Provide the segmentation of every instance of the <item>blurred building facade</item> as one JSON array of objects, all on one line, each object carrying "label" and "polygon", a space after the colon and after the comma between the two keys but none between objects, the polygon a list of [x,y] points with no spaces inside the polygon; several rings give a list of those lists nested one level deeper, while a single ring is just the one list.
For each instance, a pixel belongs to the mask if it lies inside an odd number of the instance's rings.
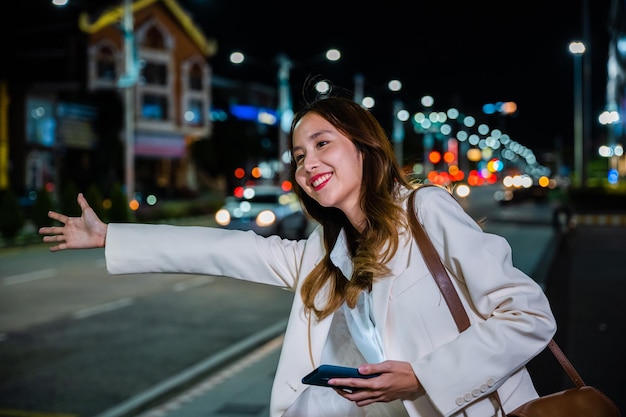
[{"label": "blurred building facade", "polygon": [[[4,160],[0,165],[5,180],[4,188],[11,186],[24,195],[44,187],[57,188],[72,180],[82,190],[93,183],[104,191],[114,183],[124,183],[125,111],[131,114],[135,181],[134,188],[140,192],[193,193],[197,185],[195,168],[190,157],[190,146],[197,140],[210,138],[213,129],[210,118],[212,74],[209,59],[216,53],[216,43],[205,36],[186,11],[174,0],[142,0],[132,3],[134,56],[137,73],[136,82],[122,84],[126,75],[125,41],[128,34],[123,31],[124,5],[115,2],[100,10],[89,9],[90,1],[56,16],[49,1],[30,5],[30,20],[14,33],[14,43],[3,45],[7,64],[0,71],[2,121]],[[124,98],[127,87],[132,90],[132,102],[126,103]]]}]

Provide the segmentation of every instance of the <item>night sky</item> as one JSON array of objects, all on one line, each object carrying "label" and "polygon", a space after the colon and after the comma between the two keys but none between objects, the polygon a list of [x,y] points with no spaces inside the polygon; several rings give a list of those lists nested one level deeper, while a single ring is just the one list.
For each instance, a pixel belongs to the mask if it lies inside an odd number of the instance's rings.
[{"label": "night sky", "polygon": [[[589,111],[587,118],[593,125],[593,136],[604,133],[596,121],[605,104],[609,12],[611,0],[588,0],[462,1],[440,0],[427,2],[390,0],[372,3],[339,0],[293,1],[178,0],[207,37],[217,41],[218,53],[209,60],[215,75],[235,80],[253,81],[272,86],[277,84],[277,56],[283,52],[296,64],[291,74],[294,105],[298,105],[304,80],[309,76],[324,77],[341,88],[354,91],[354,76],[361,73],[365,81],[365,93],[373,95],[379,104],[372,110],[387,129],[392,119],[392,99],[401,99],[407,110],[414,112],[421,109],[420,98],[428,93],[435,98],[434,110],[446,110],[453,105],[463,113],[478,116],[484,104],[508,101],[517,102],[518,113],[492,120],[515,140],[536,151],[573,146],[574,84],[574,60],[568,49],[568,42],[584,38],[583,9],[587,1],[589,43],[588,47]],[[16,43],[26,33],[36,30],[43,35],[57,29],[59,10],[52,10],[49,0],[24,0],[0,14],[0,48],[21,48]],[[75,10],[122,4],[122,0],[69,0]],[[229,62],[230,51],[243,51],[251,58],[248,65],[235,66]],[[341,61],[331,62],[315,59],[330,48],[338,48],[342,53]],[[393,78],[403,81],[403,91],[394,95],[386,89],[386,83]]]},{"label": "night sky", "polygon": [[[453,105],[469,115],[479,112],[483,104],[514,100],[518,106],[518,112],[497,122],[519,142],[531,148],[553,149],[558,142],[564,146],[573,143],[573,58],[568,49],[569,41],[583,39],[583,0],[505,1],[450,1],[412,2],[393,0],[368,5],[364,2],[320,0],[313,2],[277,1],[180,0],[180,4],[193,15],[194,21],[203,28],[205,35],[218,42],[218,54],[210,60],[215,74],[234,79],[248,79],[276,85],[276,55],[283,53],[300,66],[293,69],[291,76],[294,100],[297,105],[303,82],[309,74],[326,78],[343,88],[354,90],[354,77],[358,72],[365,77],[365,93],[380,98],[376,114],[379,119],[391,118],[391,93],[385,90],[387,81],[396,77],[404,83],[400,97],[408,110],[418,111],[421,107],[418,99],[427,93],[435,98],[434,110],[444,110]],[[587,0],[588,10],[590,71],[592,119],[594,125],[605,101],[606,65],[609,34],[607,29],[610,0]],[[312,64],[312,58],[330,48],[338,48],[343,54],[341,61]],[[229,53],[235,50],[243,51],[253,58],[255,64],[237,68],[228,61]]]}]

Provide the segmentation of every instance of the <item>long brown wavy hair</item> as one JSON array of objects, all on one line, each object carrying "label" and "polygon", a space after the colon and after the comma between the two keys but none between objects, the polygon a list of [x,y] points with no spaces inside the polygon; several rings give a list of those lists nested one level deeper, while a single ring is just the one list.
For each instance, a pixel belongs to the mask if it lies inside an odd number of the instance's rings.
[{"label": "long brown wavy hair", "polygon": [[[352,309],[356,304],[359,294],[364,290],[370,290],[375,279],[386,275],[389,271],[386,264],[396,253],[399,243],[398,228],[407,226],[405,213],[399,203],[401,188],[415,188],[402,170],[396,159],[393,147],[386,133],[374,116],[366,109],[349,98],[336,96],[322,96],[304,105],[294,116],[289,137],[289,149],[293,151],[293,134],[295,126],[307,113],[314,113],[324,118],[354,143],[356,147],[363,155],[363,177],[360,189],[360,204],[366,218],[366,226],[361,234],[355,229],[340,209],[322,206],[304,192],[295,180],[296,162],[291,160],[291,178],[304,210],[323,227],[323,236],[326,253],[323,259],[306,278],[300,292],[306,309],[315,313],[320,320],[335,311],[345,300]],[[349,281],[330,260],[330,253],[342,228],[346,231],[354,266],[352,276]],[[315,304],[316,295],[328,283],[331,290],[326,304],[318,309]]]}]

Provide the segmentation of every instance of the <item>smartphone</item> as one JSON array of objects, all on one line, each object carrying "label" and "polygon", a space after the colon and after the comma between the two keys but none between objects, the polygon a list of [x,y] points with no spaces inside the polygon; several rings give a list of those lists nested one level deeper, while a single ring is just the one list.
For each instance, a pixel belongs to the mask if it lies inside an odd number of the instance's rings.
[{"label": "smartphone", "polygon": [[[333,378],[372,378],[380,375],[379,373],[375,374],[365,375],[360,374],[356,368],[333,365],[320,365],[320,366],[304,377],[302,379],[302,383],[310,385],[316,385],[320,386],[331,387],[328,383],[329,380]],[[335,388],[342,388],[337,386],[332,386]]]}]

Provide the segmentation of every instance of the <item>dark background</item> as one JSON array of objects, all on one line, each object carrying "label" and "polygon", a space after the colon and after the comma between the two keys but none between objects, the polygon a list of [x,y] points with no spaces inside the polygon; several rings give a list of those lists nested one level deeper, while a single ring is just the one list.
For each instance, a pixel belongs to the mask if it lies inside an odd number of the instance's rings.
[{"label": "dark background", "polygon": [[[320,0],[313,2],[284,1],[178,0],[207,37],[218,42],[217,54],[209,59],[215,75],[233,80],[254,81],[274,87],[277,82],[277,56],[284,53],[295,63],[291,76],[294,106],[299,106],[303,82],[310,76],[324,77],[339,87],[353,91],[355,74],[363,74],[366,94],[375,96],[378,104],[372,111],[390,131],[392,100],[399,97],[410,112],[421,110],[420,98],[427,93],[435,98],[434,110],[444,110],[453,105],[467,114],[479,116],[484,104],[505,101],[516,101],[518,111],[497,121],[514,140],[536,151],[573,146],[574,88],[574,59],[567,49],[570,41],[588,38],[585,60],[587,122],[592,125],[593,137],[605,135],[606,131],[596,120],[605,105],[611,0],[491,1],[471,1],[403,2],[396,0],[366,4],[362,2]],[[122,4],[123,0],[73,0],[63,9],[53,7],[50,0],[27,0],[4,5],[0,18],[0,51],[4,60],[24,59],[33,54],[55,54],[55,34],[77,21],[69,16],[86,10],[94,16],[108,7]],[[323,62],[318,57],[329,48],[338,48],[343,55],[339,62]],[[245,65],[235,66],[229,62],[229,54],[236,50],[246,53],[249,59]],[[397,96],[386,90],[386,83],[393,78],[401,79],[404,88]]]},{"label": "dark background", "polygon": [[391,105],[384,103],[386,82],[395,77],[403,82],[402,98],[407,108],[416,111],[420,108],[419,98],[428,93],[435,98],[435,107],[443,110],[451,106],[480,110],[483,104],[514,100],[518,105],[517,115],[507,117],[506,127],[523,145],[550,148],[557,141],[573,141],[573,58],[568,50],[569,41],[583,39],[583,11],[587,2],[588,46],[586,57],[590,59],[587,75],[591,83],[591,120],[597,126],[597,117],[604,107],[606,86],[606,70],[610,0],[496,1],[378,2],[368,6],[361,2],[320,1],[303,3],[285,1],[247,2],[196,0],[180,0],[208,36],[218,41],[218,53],[212,60],[215,73],[236,78],[252,78],[270,83],[276,83],[275,70],[260,71],[258,66],[235,67],[227,61],[229,52],[240,49],[261,62],[270,63],[278,53],[285,53],[296,62],[307,61],[312,56],[333,47],[343,52],[340,62],[305,66],[292,72],[294,103],[298,101],[299,88],[306,76],[319,74],[348,89],[354,89],[354,75],[361,72],[365,79],[365,92],[378,95],[382,120],[391,112]]}]

